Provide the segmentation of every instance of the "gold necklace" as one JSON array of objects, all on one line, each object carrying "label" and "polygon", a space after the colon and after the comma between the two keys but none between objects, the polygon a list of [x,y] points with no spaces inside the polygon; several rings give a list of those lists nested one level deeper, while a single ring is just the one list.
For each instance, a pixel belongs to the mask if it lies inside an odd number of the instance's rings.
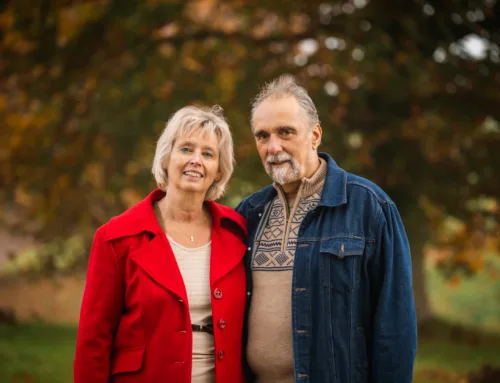
[{"label": "gold necklace", "polygon": [[[191,243],[192,241],[192,244],[195,240],[194,236],[186,233],[181,230],[178,228],[176,228],[177,231],[184,235],[188,237]],[[203,220],[204,223],[207,222],[207,218],[206,215],[204,215]],[[163,216],[162,218],[161,210],[158,205],[158,209],[161,217],[163,222]],[[167,211],[165,211],[165,216],[167,213]],[[165,233],[166,232],[166,228],[164,228]]]}]

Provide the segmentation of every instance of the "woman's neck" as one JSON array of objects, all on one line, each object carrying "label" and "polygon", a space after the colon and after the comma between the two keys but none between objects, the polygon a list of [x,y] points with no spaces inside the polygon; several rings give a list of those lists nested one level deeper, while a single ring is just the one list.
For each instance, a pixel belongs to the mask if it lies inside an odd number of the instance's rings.
[{"label": "woman's neck", "polygon": [[205,221],[207,214],[203,209],[204,196],[189,194],[191,193],[182,194],[167,188],[166,193],[166,197],[159,201],[159,206],[163,219],[172,220],[172,221],[189,223]]}]

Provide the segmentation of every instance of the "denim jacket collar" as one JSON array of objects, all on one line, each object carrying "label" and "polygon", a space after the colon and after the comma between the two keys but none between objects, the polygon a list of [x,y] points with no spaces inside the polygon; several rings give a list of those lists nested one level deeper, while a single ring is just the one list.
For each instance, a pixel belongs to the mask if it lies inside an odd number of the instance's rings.
[{"label": "denim jacket collar", "polygon": [[[346,171],[340,168],[332,158],[331,156],[326,153],[321,152],[317,154],[327,162],[327,173],[321,200],[318,206],[325,206],[329,207],[338,206],[347,203],[347,175]],[[261,207],[273,199],[277,193],[275,189],[272,185],[268,185],[255,194],[250,198],[249,203],[253,208]]]}]

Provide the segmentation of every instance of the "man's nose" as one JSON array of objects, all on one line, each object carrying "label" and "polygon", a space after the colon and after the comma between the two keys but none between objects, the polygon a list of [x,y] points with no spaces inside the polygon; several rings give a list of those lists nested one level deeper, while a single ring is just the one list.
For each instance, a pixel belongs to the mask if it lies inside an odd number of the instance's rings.
[{"label": "man's nose", "polygon": [[275,136],[271,136],[269,139],[268,146],[268,153],[274,155],[280,153],[282,150],[281,143],[279,138]]}]

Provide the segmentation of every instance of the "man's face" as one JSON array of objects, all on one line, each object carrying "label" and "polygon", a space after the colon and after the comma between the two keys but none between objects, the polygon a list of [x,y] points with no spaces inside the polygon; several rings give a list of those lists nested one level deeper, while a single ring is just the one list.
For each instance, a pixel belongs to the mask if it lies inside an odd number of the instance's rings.
[{"label": "man's face", "polygon": [[321,138],[321,129],[318,123],[311,130],[307,124],[298,101],[292,96],[286,96],[281,98],[269,98],[263,101],[256,109],[253,116],[252,125],[258,151],[266,171],[276,183],[286,186],[290,186],[299,181],[304,177],[309,178],[314,174],[318,165],[318,159],[316,148]]}]

